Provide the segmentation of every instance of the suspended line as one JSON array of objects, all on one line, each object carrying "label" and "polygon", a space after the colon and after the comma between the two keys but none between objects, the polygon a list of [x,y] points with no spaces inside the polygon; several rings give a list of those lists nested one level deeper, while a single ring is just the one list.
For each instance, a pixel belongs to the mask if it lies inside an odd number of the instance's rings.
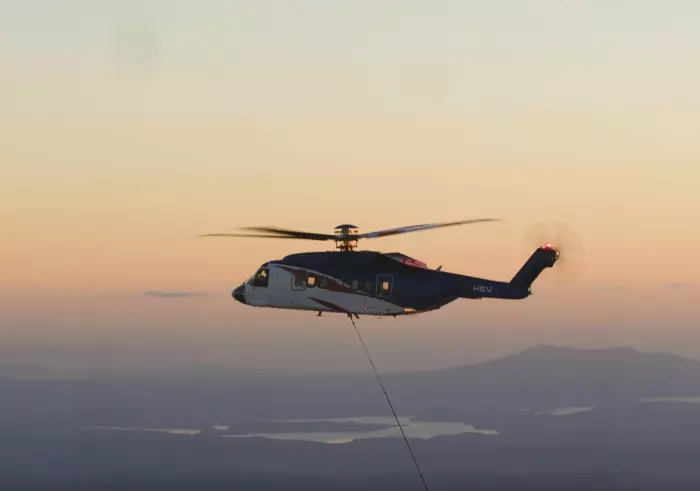
[{"label": "suspended line", "polygon": [[404,441],[412,458],[421,480],[424,488],[426,491],[430,491],[410,444],[391,401],[382,381],[379,373],[373,361],[357,326],[351,314],[348,314],[357,335],[360,341],[373,370],[390,408],[402,435]]}]

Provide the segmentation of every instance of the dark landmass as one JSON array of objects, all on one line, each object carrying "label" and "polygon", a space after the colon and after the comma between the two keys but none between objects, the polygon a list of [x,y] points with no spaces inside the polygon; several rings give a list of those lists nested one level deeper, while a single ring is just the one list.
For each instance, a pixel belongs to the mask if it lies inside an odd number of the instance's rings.
[{"label": "dark landmass", "polygon": [[[274,374],[224,367],[191,366],[170,369],[70,372],[33,370],[25,379],[17,370],[0,378],[0,395],[16,404],[0,406],[0,418],[36,421],[56,419],[64,424],[151,427],[194,428],[224,425],[240,427],[240,421],[287,419],[341,418],[357,416],[388,416],[386,401],[373,375],[316,375]],[[563,406],[596,406],[632,404],[644,397],[700,396],[700,362],[666,354],[645,354],[632,349],[585,350],[540,346],[507,357],[484,363],[444,370],[384,375],[385,385],[400,413],[427,419],[471,419],[477,409],[479,419],[465,422],[489,427],[494,416],[523,409],[541,411]]]},{"label": "dark landmass", "polygon": [[[0,434],[0,475],[5,482],[40,485],[65,483],[65,487],[132,484],[131,489],[151,489],[151,485],[180,485],[197,482],[196,489],[209,489],[248,482],[269,486],[254,489],[288,489],[292,486],[310,486],[314,490],[330,484],[335,489],[351,489],[348,484],[375,489],[420,489],[420,483],[402,441],[397,438],[359,440],[346,444],[326,444],[290,441],[275,441],[262,438],[228,439],[204,435],[195,436],[129,432],[78,431],[55,428],[4,428]],[[559,489],[620,489],[650,483],[700,485],[700,470],[696,463],[700,450],[699,411],[690,404],[651,404],[636,412],[625,413],[621,410],[598,410],[567,416],[532,416],[516,421],[499,436],[468,434],[411,441],[426,478],[437,489],[463,489],[467,483],[484,485],[476,489],[506,489],[517,482],[519,490],[526,486],[565,486]]]},{"label": "dark landmass", "polygon": [[[372,430],[383,426],[340,422],[287,422],[275,420],[391,415],[372,374],[300,377],[247,371],[234,368],[195,366],[174,369],[66,372],[49,367],[5,366],[0,371],[0,489],[381,489],[422,490],[410,457],[400,438],[363,439],[341,444],[221,437],[229,433]],[[432,489],[549,489],[594,490],[700,489],[700,404],[672,402],[640,402],[641,397],[700,396],[700,362],[665,354],[644,354],[631,349],[583,350],[540,346],[491,362],[439,371],[390,374],[384,380],[400,414],[427,419],[455,420],[498,431],[498,435],[466,434],[412,440],[413,448]],[[204,431],[198,435],[175,435],[153,432],[93,430],[90,426],[119,426],[149,428],[196,428]],[[587,406],[593,409],[562,416],[543,414],[559,406]],[[226,431],[214,430],[213,425],[228,425]]]},{"label": "dark landmass", "polygon": [[433,411],[447,407],[529,409],[537,410],[565,406],[594,406],[612,403],[634,402],[643,397],[668,397],[700,394],[700,362],[668,354],[656,353],[643,353],[630,348],[615,348],[599,350],[586,350],[542,345],[499,359],[474,365],[429,372],[395,374],[389,379],[397,400],[405,404]]}]

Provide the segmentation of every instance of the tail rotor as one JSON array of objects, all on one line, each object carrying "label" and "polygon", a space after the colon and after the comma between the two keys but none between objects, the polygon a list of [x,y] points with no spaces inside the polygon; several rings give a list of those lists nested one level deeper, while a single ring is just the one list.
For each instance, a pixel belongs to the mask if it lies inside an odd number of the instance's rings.
[{"label": "tail rotor", "polygon": [[559,252],[559,257],[553,269],[554,282],[559,286],[570,284],[580,279],[584,272],[583,258],[585,253],[584,242],[569,226],[557,221],[548,221],[534,224],[525,231],[521,242],[530,252],[533,248],[544,247],[554,249]]}]

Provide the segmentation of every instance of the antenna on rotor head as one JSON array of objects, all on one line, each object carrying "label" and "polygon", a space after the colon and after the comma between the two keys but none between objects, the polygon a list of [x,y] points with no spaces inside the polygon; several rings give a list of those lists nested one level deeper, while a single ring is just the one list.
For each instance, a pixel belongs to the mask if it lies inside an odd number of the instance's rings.
[{"label": "antenna on rotor head", "polygon": [[353,250],[357,247],[358,237],[357,239],[358,231],[358,227],[350,224],[343,224],[335,227],[334,230],[336,238],[335,241],[337,249],[343,252],[349,252]]}]

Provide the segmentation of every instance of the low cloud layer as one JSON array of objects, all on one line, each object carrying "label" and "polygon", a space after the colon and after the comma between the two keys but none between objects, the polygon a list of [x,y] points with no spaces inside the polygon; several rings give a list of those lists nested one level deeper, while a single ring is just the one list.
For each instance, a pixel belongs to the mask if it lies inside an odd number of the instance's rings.
[{"label": "low cloud layer", "polygon": [[698,286],[698,283],[688,282],[676,282],[672,283],[668,283],[665,288],[672,289],[685,289],[692,288]]},{"label": "low cloud layer", "polygon": [[603,285],[599,287],[599,290],[604,291],[619,291],[626,290],[628,286],[624,285],[614,284],[611,284],[607,285]]},{"label": "low cloud layer", "polygon": [[144,296],[160,298],[193,298],[206,297],[210,296],[208,293],[204,292],[170,291],[156,290],[151,290],[143,293]]}]

